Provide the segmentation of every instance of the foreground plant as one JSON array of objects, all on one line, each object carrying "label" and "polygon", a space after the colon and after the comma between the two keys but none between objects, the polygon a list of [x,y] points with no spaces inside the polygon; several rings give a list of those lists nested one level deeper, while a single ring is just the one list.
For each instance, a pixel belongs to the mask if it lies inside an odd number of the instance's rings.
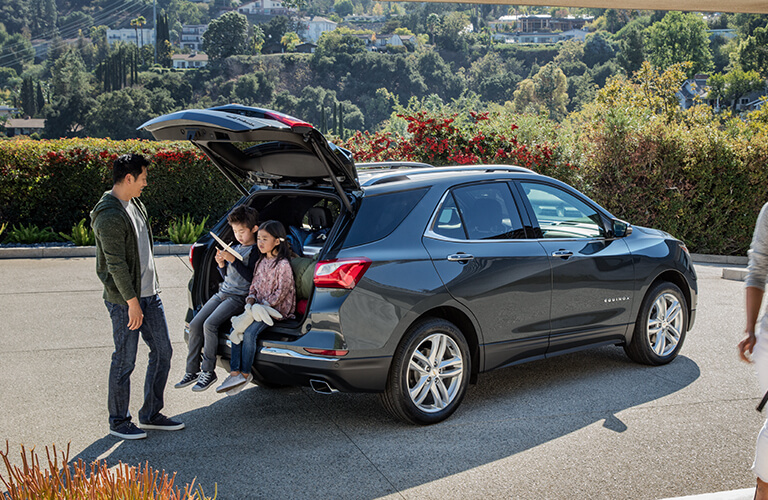
[{"label": "foreground plant", "polygon": [[200,486],[195,488],[194,483],[185,486],[183,493],[179,488],[174,486],[175,473],[169,477],[165,471],[159,472],[147,465],[135,467],[120,462],[112,471],[105,462],[97,460],[87,465],[81,458],[74,464],[69,464],[69,444],[65,453],[60,451],[61,467],[55,444],[51,452],[46,446],[47,468],[43,469],[40,464],[40,460],[34,449],[30,450],[28,456],[25,447],[21,445],[22,467],[11,465],[9,458],[9,444],[6,440],[6,451],[0,453],[7,472],[7,477],[0,473],[0,480],[8,492],[3,497],[11,500],[52,499],[97,499],[118,498],[127,500],[134,499],[185,500],[208,500]]},{"label": "foreground plant", "polygon": [[63,233],[59,233],[62,237],[78,246],[86,246],[95,245],[95,238],[93,230],[85,225],[87,220],[84,217],[80,222],[72,227],[70,235]]},{"label": "foreground plant", "polygon": [[59,241],[59,237],[50,227],[40,228],[37,225],[31,224],[25,227],[23,223],[20,223],[18,228],[14,224],[8,232],[6,242],[11,243],[31,244],[38,243],[42,243]]},{"label": "foreground plant", "polygon": [[179,244],[190,244],[195,242],[202,234],[204,230],[204,226],[208,219],[207,215],[199,224],[195,224],[190,214],[186,214],[185,216],[182,216],[180,220],[175,220],[170,223],[168,230],[169,239],[174,243]]}]

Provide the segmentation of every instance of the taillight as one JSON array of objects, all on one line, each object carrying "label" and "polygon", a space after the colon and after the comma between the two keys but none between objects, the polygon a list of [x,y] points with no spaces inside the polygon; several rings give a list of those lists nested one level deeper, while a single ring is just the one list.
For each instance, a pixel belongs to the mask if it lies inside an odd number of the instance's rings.
[{"label": "taillight", "polygon": [[313,348],[304,348],[305,351],[311,354],[325,356],[329,356],[338,357],[345,356],[350,351],[346,350],[319,349]]},{"label": "taillight", "polygon": [[195,243],[190,246],[189,253],[189,259],[190,265],[194,270],[193,259],[193,255],[195,247]]},{"label": "taillight", "polygon": [[366,258],[355,258],[351,259],[336,259],[317,262],[314,277],[314,285],[319,288],[340,288],[353,289],[360,280],[368,268],[371,264],[371,260]]}]

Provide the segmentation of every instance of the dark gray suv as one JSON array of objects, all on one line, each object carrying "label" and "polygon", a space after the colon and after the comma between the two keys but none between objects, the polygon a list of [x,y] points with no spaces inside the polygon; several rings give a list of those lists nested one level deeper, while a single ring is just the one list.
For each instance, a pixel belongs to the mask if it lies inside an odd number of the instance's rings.
[{"label": "dark gray suv", "polygon": [[[278,322],[261,335],[253,374],[260,385],[305,385],[319,392],[378,392],[385,407],[397,418],[419,424],[437,423],[451,416],[480,372],[596,346],[621,345],[632,360],[656,366],[675,359],[695,318],[697,298],[696,275],[685,244],[662,231],[633,226],[618,219],[568,185],[520,167],[501,165],[439,167],[398,163],[355,165],[349,152],[330,143],[311,125],[276,112],[236,105],[201,110],[187,110],[160,117],[141,125],[158,139],[191,140],[242,192],[241,202],[259,210],[261,220],[278,219],[289,229],[294,250],[302,257],[293,260],[299,303],[297,319]],[[214,243],[208,235],[191,247],[190,318],[217,288],[221,277],[215,270]],[[212,229],[223,238],[234,240],[224,217]],[[227,331],[221,331],[221,364],[228,365]]]}]

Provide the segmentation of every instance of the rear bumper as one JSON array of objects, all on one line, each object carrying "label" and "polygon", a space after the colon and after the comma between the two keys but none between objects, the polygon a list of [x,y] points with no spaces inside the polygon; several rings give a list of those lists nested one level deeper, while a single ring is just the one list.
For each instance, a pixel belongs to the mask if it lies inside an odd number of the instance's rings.
[{"label": "rear bumper", "polygon": [[262,346],[257,354],[254,368],[267,380],[276,383],[291,385],[309,386],[311,380],[326,382],[331,388],[343,392],[380,392],[384,391],[392,357],[375,357],[347,359],[307,355],[293,350],[274,346]]}]

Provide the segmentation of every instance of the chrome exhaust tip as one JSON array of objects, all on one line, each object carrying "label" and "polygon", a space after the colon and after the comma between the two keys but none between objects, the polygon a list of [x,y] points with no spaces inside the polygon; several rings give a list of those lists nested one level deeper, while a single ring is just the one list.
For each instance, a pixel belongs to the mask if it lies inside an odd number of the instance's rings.
[{"label": "chrome exhaust tip", "polygon": [[310,387],[317,393],[329,395],[340,391],[331,387],[326,381],[314,379],[310,379]]}]

